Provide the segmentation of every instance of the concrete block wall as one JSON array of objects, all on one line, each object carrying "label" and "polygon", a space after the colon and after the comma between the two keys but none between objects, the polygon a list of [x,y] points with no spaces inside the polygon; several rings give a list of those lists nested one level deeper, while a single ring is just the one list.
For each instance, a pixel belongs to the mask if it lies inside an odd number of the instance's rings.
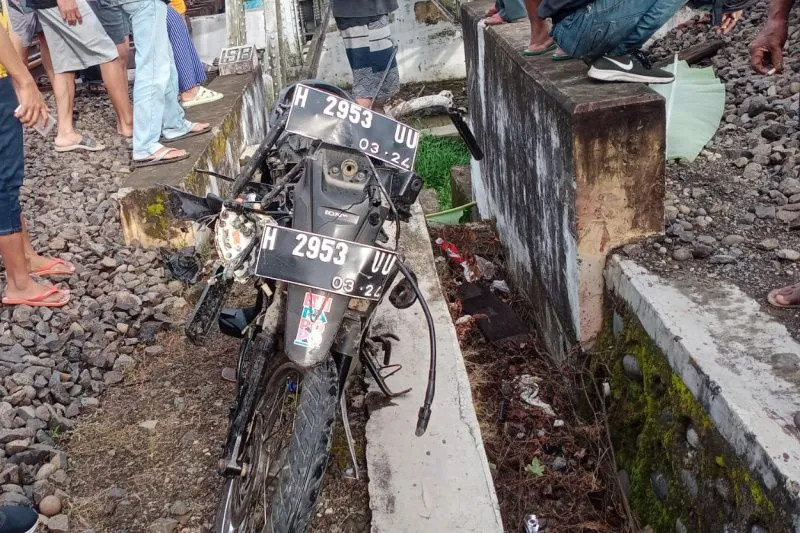
[{"label": "concrete block wall", "polygon": [[602,324],[603,270],[608,253],[616,246],[662,230],[665,150],[665,112],[662,98],[644,86],[633,84],[597,84],[585,78],[586,67],[581,61],[553,62],[546,56],[530,59],[519,56],[530,38],[526,22],[487,28],[478,23],[491,2],[480,1],[462,5],[462,20],[467,66],[467,86],[472,125],[486,155],[484,162],[473,164],[473,194],[483,217],[495,219],[516,283],[539,308],[537,319],[549,351],[557,358],[566,357],[577,343],[588,348],[594,341]]}]

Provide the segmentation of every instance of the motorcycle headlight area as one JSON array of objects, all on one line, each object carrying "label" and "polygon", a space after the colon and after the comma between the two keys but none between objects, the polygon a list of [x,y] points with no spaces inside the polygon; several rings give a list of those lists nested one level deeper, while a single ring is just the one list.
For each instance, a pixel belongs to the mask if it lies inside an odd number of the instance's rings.
[{"label": "motorcycle headlight area", "polygon": [[252,252],[251,244],[259,235],[258,225],[248,217],[223,208],[219,216],[215,230],[215,244],[218,255],[227,268],[232,268],[234,276],[238,279],[248,276],[254,261],[255,254],[251,253],[246,257],[242,257],[249,248]]}]

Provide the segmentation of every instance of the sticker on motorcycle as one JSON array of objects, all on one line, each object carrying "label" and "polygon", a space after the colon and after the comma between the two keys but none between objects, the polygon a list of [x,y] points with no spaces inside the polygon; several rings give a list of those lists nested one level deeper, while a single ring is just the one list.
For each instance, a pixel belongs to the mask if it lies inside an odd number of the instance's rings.
[{"label": "sticker on motorcycle", "polygon": [[331,311],[332,297],[315,294],[310,292],[306,292],[300,321],[294,344],[311,349],[315,349],[321,345],[324,333],[327,323],[326,313]]}]

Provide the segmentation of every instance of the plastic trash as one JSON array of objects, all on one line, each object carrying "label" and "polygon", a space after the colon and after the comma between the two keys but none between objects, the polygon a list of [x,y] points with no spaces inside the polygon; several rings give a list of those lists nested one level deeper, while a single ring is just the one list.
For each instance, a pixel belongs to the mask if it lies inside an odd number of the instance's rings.
[{"label": "plastic trash", "polygon": [[172,277],[185,283],[189,284],[193,284],[197,282],[201,269],[199,264],[195,256],[195,247],[189,247],[178,251],[164,258],[164,263],[166,268]]},{"label": "plastic trash", "polygon": [[437,238],[435,242],[453,263],[463,268],[464,276],[467,282],[471,282],[476,280],[478,276],[471,270],[466,259],[454,244],[441,238]]},{"label": "plastic trash", "polygon": [[540,527],[538,519],[536,515],[531,514],[525,517],[523,527],[524,533],[539,533]]},{"label": "plastic trash", "polygon": [[496,273],[496,268],[494,264],[490,261],[480,256],[475,255],[476,266],[479,272],[480,276],[484,279],[488,281],[493,279]]},{"label": "plastic trash", "polygon": [[499,292],[504,294],[508,294],[511,292],[508,283],[504,280],[494,280],[491,284],[491,290],[495,292]]},{"label": "plastic trash", "polygon": [[556,415],[554,411],[550,405],[539,398],[539,383],[542,379],[525,373],[516,377],[513,382],[513,386],[523,403],[531,407],[538,408],[545,412],[548,416],[555,417]]}]

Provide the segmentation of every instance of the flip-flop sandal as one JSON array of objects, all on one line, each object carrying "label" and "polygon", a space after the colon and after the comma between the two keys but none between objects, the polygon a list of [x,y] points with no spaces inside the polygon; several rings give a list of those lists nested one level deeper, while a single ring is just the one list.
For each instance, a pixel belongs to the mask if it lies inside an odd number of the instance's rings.
[{"label": "flip-flop sandal", "polygon": [[796,287],[793,285],[788,286],[773,290],[768,294],[767,299],[769,303],[773,306],[777,308],[784,309],[795,309],[800,308],[800,304],[790,305],[781,304],[776,301],[775,297],[782,291],[790,287]]},{"label": "flip-flop sandal", "polygon": [[78,143],[66,146],[60,146],[54,145],[55,151],[61,153],[73,151],[101,151],[107,148],[103,145],[98,143],[91,137],[84,135]]},{"label": "flip-flop sandal", "polygon": [[521,53],[522,56],[527,57],[540,56],[552,51],[557,48],[557,43],[552,43],[545,48],[541,50],[534,51],[529,49],[523,50]]},{"label": "flip-flop sandal", "polygon": [[551,58],[553,62],[554,61],[557,62],[566,61],[574,59],[573,57],[567,55],[553,54]]},{"label": "flip-flop sandal", "polygon": [[[32,275],[36,275],[41,277],[46,276],[70,276],[75,273],[75,269],[74,265],[71,265],[62,259],[54,258],[38,269],[31,272]],[[66,267],[71,266],[71,270],[55,269],[56,265],[62,265]]]},{"label": "flip-flop sandal", "polygon": [[210,90],[204,87],[200,87],[196,96],[191,100],[180,103],[185,109],[218,101],[224,98],[224,94],[219,92]]},{"label": "flip-flop sandal", "polygon": [[167,155],[178,150],[174,148],[166,148],[160,155],[140,160],[132,159],[132,168],[138,168],[168,164],[184,160],[190,157],[190,153],[187,153],[182,156],[166,158]]},{"label": "flip-flop sandal", "polygon": [[[70,301],[70,294],[52,285],[51,287],[38,295],[29,299],[15,298],[2,298],[2,304],[7,305],[26,305],[32,307],[62,307]],[[46,301],[47,298],[59,292],[66,294],[66,299],[55,301]]]},{"label": "flip-flop sandal", "polygon": [[207,133],[211,131],[212,127],[210,125],[198,131],[193,131],[191,130],[185,134],[174,138],[167,138],[162,136],[160,140],[164,143],[176,142],[184,139],[200,135]]}]

